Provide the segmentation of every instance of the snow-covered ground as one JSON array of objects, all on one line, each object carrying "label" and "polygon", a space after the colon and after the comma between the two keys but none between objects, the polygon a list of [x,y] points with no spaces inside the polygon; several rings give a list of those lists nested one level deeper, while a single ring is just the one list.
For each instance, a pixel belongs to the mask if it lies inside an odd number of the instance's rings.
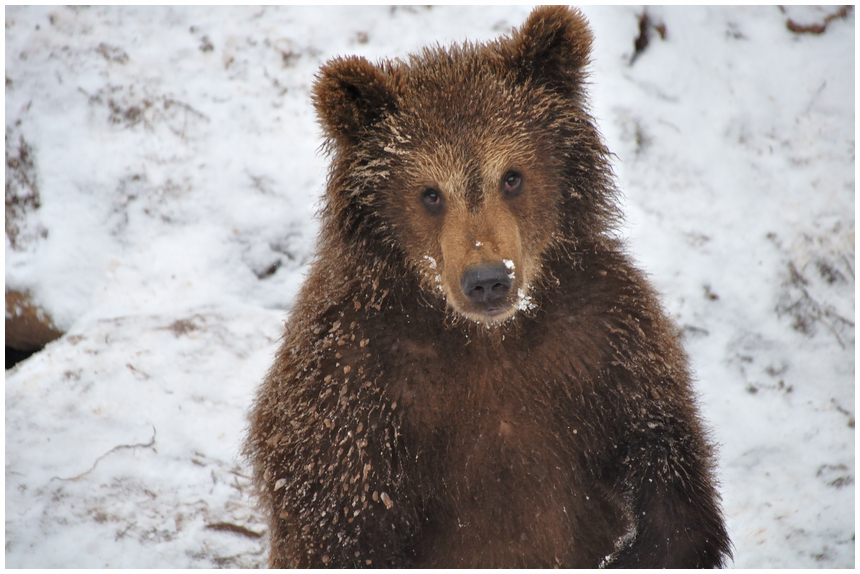
[{"label": "snow-covered ground", "polygon": [[[395,58],[431,43],[490,39],[523,23],[528,7],[449,7],[110,8],[6,7],[6,194],[32,198],[7,211],[6,288],[29,292],[66,335],[6,373],[5,479],[6,567],[253,567],[265,563],[265,529],[248,496],[248,470],[239,452],[251,396],[270,363],[287,313],[313,251],[317,225],[314,215],[327,169],[308,93],[321,63],[340,53]],[[625,201],[630,249],[653,280],[684,336],[697,376],[703,411],[718,444],[721,489],[738,567],[853,567],[855,563],[855,301],[855,15],[830,20],[823,34],[792,33],[785,23],[820,24],[837,8],[649,8],[650,44],[634,58],[641,7],[584,8],[596,35],[592,83],[593,111],[610,148]]]}]

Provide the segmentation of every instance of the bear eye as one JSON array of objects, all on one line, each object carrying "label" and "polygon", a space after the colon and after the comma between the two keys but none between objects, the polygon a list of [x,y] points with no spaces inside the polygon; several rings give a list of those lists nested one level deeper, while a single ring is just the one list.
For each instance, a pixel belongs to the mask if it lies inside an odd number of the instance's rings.
[{"label": "bear eye", "polygon": [[422,202],[426,209],[431,213],[436,213],[440,212],[443,204],[442,194],[437,190],[433,188],[424,188],[422,191]]},{"label": "bear eye", "polygon": [[520,172],[512,169],[506,172],[502,179],[502,187],[505,194],[510,197],[516,197],[522,190],[522,176]]}]

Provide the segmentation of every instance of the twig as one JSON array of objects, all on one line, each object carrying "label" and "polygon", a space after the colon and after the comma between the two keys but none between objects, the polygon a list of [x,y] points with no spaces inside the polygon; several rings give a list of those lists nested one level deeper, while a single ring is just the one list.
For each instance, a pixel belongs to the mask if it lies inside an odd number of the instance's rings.
[{"label": "twig", "polygon": [[850,4],[841,7],[838,11],[825,17],[824,21],[820,24],[814,24],[804,25],[796,23],[790,18],[787,20],[786,25],[789,30],[800,35],[802,33],[821,34],[825,31],[828,23],[837,18],[843,18],[847,17],[848,12],[851,8]]},{"label": "twig", "polygon": [[207,524],[204,528],[220,531],[230,532],[242,535],[251,538],[261,538],[263,534],[251,530],[240,525],[224,522],[218,522],[220,523]]},{"label": "twig", "polygon": [[68,478],[64,478],[55,476],[51,478],[51,481],[55,480],[68,481],[76,481],[93,471],[100,461],[112,453],[121,449],[150,448],[154,446],[156,438],[156,430],[153,424],[153,435],[150,441],[146,444],[118,445],[114,447],[96,459],[90,469],[76,476]]}]

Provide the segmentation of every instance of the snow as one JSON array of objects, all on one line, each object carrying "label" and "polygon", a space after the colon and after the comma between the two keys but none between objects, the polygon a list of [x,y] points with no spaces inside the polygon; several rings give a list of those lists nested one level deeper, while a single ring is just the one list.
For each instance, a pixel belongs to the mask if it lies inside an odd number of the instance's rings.
[{"label": "snow", "polygon": [[[428,44],[493,38],[525,20],[529,7],[6,7],[6,178],[21,195],[24,174],[38,194],[40,208],[21,211],[15,244],[5,241],[6,289],[28,290],[66,335],[6,373],[6,565],[10,567],[254,567],[265,563],[265,527],[249,496],[248,469],[240,453],[246,413],[277,346],[283,322],[313,253],[318,203],[327,168],[308,93],[318,66],[335,55],[358,54],[373,60],[404,55]],[[837,8],[718,7],[648,8],[649,20],[664,29],[630,65],[642,7],[585,7],[595,35],[591,85],[593,112],[612,152],[627,218],[623,233],[684,335],[697,379],[703,414],[719,447],[718,474],[737,567],[854,567],[854,265],[854,12],[830,21],[824,34],[795,34],[785,22],[820,23]],[[24,145],[33,163],[7,167]]]}]

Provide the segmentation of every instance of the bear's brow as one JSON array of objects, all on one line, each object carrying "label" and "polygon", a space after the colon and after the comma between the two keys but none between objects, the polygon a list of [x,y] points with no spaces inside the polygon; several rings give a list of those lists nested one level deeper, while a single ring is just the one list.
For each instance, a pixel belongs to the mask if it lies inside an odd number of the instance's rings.
[{"label": "bear's brow", "polygon": [[468,210],[473,213],[477,212],[480,208],[483,201],[483,192],[479,166],[478,165],[478,160],[474,160],[467,163],[464,176],[466,187],[464,191],[464,199]]},{"label": "bear's brow", "polygon": [[468,133],[463,133],[455,128],[449,128],[441,133],[429,134],[426,138],[430,143],[428,147],[416,154],[419,159],[416,172],[438,185],[445,195],[457,195],[470,212],[477,213],[483,202],[482,160],[478,155],[477,143],[473,141]]}]

